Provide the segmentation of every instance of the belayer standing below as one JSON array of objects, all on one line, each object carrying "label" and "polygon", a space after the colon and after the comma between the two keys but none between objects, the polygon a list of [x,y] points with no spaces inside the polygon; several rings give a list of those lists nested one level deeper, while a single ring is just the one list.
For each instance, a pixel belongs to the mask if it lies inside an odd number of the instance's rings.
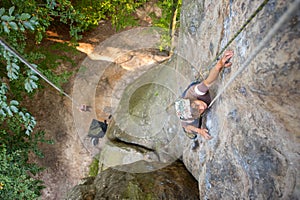
[{"label": "belayer standing below", "polygon": [[212,138],[209,133],[207,129],[201,128],[201,115],[207,108],[211,101],[211,98],[209,93],[209,89],[217,79],[219,74],[224,67],[229,67],[233,64],[230,61],[234,54],[232,50],[225,51],[223,56],[217,63],[210,71],[208,77],[204,81],[192,83],[186,90],[183,94],[182,98],[178,99],[175,103],[176,112],[181,121],[182,126],[184,131],[188,137],[192,138],[196,138],[197,134],[200,134],[203,138],[208,140]]}]

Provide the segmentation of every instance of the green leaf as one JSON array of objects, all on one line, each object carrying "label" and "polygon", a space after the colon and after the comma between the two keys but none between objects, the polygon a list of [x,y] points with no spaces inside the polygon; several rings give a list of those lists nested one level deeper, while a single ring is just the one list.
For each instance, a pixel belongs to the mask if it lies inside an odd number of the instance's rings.
[{"label": "green leaf", "polygon": [[0,94],[6,94],[6,93],[8,90],[8,88],[6,84],[4,83],[3,82],[0,88]]},{"label": "green leaf", "polygon": [[15,30],[18,30],[18,27],[16,23],[14,22],[9,22],[10,27]]},{"label": "green leaf", "polygon": [[13,116],[13,114],[10,109],[10,107],[7,107],[6,110],[9,116]]},{"label": "green leaf", "polygon": [[25,27],[26,28],[32,30],[34,30],[34,28],[30,22],[26,21],[24,21],[23,24]]},{"label": "green leaf", "polygon": [[9,10],[9,15],[13,15],[12,14],[15,8],[13,5]]},{"label": "green leaf", "polygon": [[21,110],[19,113],[20,118],[21,116],[24,122],[25,120],[26,122],[26,119],[23,112]]},{"label": "green leaf", "polygon": [[30,14],[26,13],[22,13],[20,17],[18,17],[22,20],[26,20],[30,18],[32,16]]},{"label": "green leaf", "polygon": [[[4,32],[8,34],[10,31],[6,23],[6,21],[5,23],[3,20],[2,25],[4,29]],[[5,56],[5,55],[4,54],[4,56]]]},{"label": "green leaf", "polygon": [[38,88],[37,84],[32,80],[30,80],[30,84],[33,89],[34,89]]},{"label": "green leaf", "polygon": [[32,90],[31,86],[27,80],[24,85],[27,92],[29,92],[29,93],[33,91],[33,88]]},{"label": "green leaf", "polygon": [[25,117],[27,117],[28,119],[32,116],[28,113],[25,113]]},{"label": "green leaf", "polygon": [[31,63],[31,67],[32,66],[35,68],[37,68],[37,65],[33,63]]},{"label": "green leaf", "polygon": [[38,25],[39,23],[36,17],[32,16],[34,17],[30,17],[32,18],[29,20],[30,23],[34,25]]},{"label": "green leaf", "polygon": [[15,17],[13,16],[3,15],[1,18],[2,21],[11,21],[15,19]]},{"label": "green leaf", "polygon": [[12,105],[11,107],[10,105],[10,109],[15,113],[18,113],[18,108],[16,106]]},{"label": "green leaf", "polygon": [[25,80],[25,84],[24,84],[26,91],[30,93],[31,92],[35,89],[39,87],[38,86],[32,79],[28,78]]},{"label": "green leaf", "polygon": [[3,107],[3,108],[9,116],[13,116],[13,114],[10,109],[10,107]]},{"label": "green leaf", "polygon": [[17,79],[18,77],[19,71],[18,73],[19,67],[19,66],[14,63],[10,64],[9,62],[7,65],[7,74],[10,79],[13,80]]},{"label": "green leaf", "polygon": [[11,100],[10,103],[10,105],[18,106],[19,104],[19,102],[15,100]]},{"label": "green leaf", "polygon": [[24,32],[25,30],[25,29],[22,23],[20,22],[18,22],[19,27],[20,31]]},{"label": "green leaf", "polygon": [[3,110],[2,108],[0,111],[0,116],[5,117],[6,117],[6,115],[4,111]]},{"label": "green leaf", "polygon": [[16,63],[12,63],[12,67],[17,70],[21,69],[20,68]]},{"label": "green leaf", "polygon": [[25,132],[25,134],[29,136],[30,135],[30,131],[27,129]]},{"label": "green leaf", "polygon": [[31,75],[30,78],[31,79],[35,81],[38,81],[38,77],[34,75]]},{"label": "green leaf", "polygon": [[5,10],[4,8],[0,8],[0,16],[2,16],[4,14]]},{"label": "green leaf", "polygon": [[1,18],[2,21],[8,21],[9,20],[9,16],[7,15],[3,15]]}]

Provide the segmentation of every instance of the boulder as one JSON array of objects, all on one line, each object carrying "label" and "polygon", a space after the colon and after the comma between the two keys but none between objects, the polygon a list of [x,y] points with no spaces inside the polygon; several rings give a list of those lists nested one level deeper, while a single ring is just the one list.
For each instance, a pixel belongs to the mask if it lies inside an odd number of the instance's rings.
[{"label": "boulder", "polygon": [[[151,199],[185,199],[194,200],[199,199],[197,182],[190,173],[186,172],[184,165],[180,162],[176,162],[165,168],[149,173],[131,173],[110,168],[102,172],[96,177],[87,179],[86,182],[73,188],[66,199],[71,200],[96,199],[94,200],[108,199],[112,200],[117,199],[128,200]],[[121,167],[131,168],[132,165],[136,166],[140,164],[140,162]]]}]

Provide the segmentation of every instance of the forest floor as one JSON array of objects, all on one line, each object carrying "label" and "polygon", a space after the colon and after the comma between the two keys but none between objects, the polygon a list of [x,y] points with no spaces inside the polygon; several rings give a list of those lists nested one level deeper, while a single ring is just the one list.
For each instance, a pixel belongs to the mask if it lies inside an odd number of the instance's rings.
[{"label": "forest floor", "polygon": [[[42,192],[42,199],[52,200],[63,199],[71,188],[80,183],[83,178],[88,176],[89,165],[93,159],[89,152],[85,149],[76,133],[72,112],[72,102],[49,85],[41,80],[42,84],[44,88],[39,90],[33,97],[26,99],[27,108],[37,120],[37,125],[36,130],[43,130],[46,134],[46,138],[54,141],[54,144],[41,144],[40,148],[44,154],[44,158],[33,157],[33,160],[43,167],[46,169],[36,177],[43,181],[46,188]],[[65,72],[74,72],[68,80],[62,87],[67,94],[71,94],[73,85],[76,75],[81,63],[87,56],[87,54],[92,52],[93,48],[109,37],[116,33],[116,32],[109,22],[102,21],[99,26],[91,31],[85,33],[80,41],[76,52],[72,51],[65,51],[61,48],[53,49],[52,47],[58,43],[63,43],[68,42],[68,30],[62,26],[57,26],[47,32],[48,38],[44,39],[36,48],[51,49],[56,55],[65,57],[69,59],[55,60],[52,62],[59,62],[58,67],[54,70],[59,74]]]},{"label": "forest floor", "polygon": [[[44,154],[44,158],[39,158],[32,155],[32,161],[36,162],[46,169],[36,176],[44,182],[45,188],[42,192],[42,200],[53,200],[64,199],[72,188],[76,185],[83,183],[83,179],[88,176],[89,166],[93,160],[93,156],[83,143],[76,130],[73,113],[73,105],[71,100],[61,94],[47,83],[41,80],[43,87],[32,97],[26,98],[25,103],[28,110],[36,118],[37,122],[36,130],[41,130],[45,131],[46,139],[54,140],[54,144],[41,144],[40,148]],[[63,26],[56,26],[51,28],[47,33],[47,37],[37,46],[35,45],[31,48],[39,48],[56,55],[55,59],[47,62],[58,64],[54,73],[61,74],[68,71],[73,73],[66,83],[62,85],[62,90],[66,93],[72,96],[73,88],[77,73],[82,63],[93,50],[97,46],[110,37],[117,33],[114,27],[107,21],[101,21],[98,26],[94,29],[85,33],[79,43],[75,50],[69,50],[64,47],[63,44],[69,43],[69,33],[67,28]],[[143,61],[136,61],[139,63],[153,61],[153,55],[149,56],[142,53],[139,58],[144,56]],[[110,82],[118,81],[118,75],[114,81],[115,74],[111,72]],[[150,26],[147,22],[141,21],[140,26],[144,27]],[[125,31],[133,27],[122,30]]]}]

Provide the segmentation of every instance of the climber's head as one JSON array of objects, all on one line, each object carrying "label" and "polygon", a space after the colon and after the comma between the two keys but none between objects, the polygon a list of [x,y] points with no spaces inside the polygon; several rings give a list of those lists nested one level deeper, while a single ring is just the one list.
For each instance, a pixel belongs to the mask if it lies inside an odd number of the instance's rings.
[{"label": "climber's head", "polygon": [[180,98],[175,103],[175,107],[177,115],[181,120],[190,120],[199,118],[202,113],[204,112],[207,107],[207,104],[204,102],[200,100],[192,100]]},{"label": "climber's head", "polygon": [[191,106],[191,110],[192,116],[197,118],[207,109],[207,105],[204,101],[198,100],[192,100],[191,103],[190,108]]}]

